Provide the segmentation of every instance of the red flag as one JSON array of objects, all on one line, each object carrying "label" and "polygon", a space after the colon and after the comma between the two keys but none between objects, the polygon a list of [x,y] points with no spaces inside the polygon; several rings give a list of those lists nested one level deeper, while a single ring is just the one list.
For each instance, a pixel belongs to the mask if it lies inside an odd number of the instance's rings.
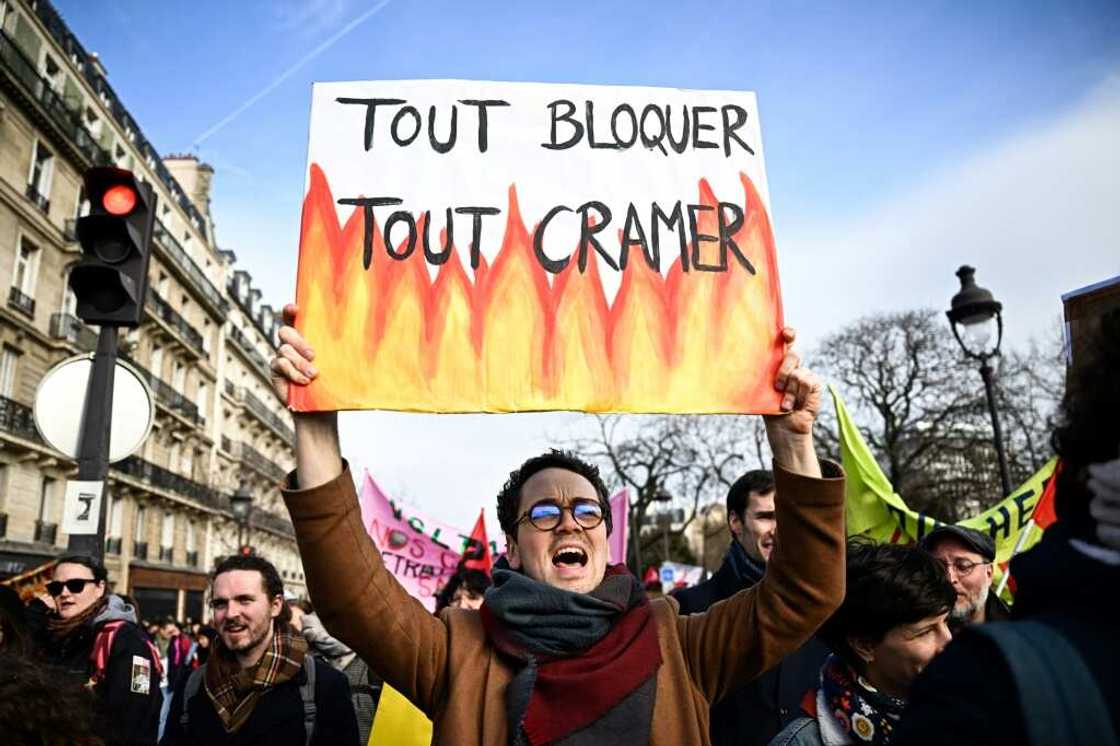
[{"label": "red flag", "polygon": [[462,566],[466,569],[481,570],[489,576],[491,571],[492,559],[485,526],[484,513],[480,508],[480,514],[472,531],[463,553]]}]

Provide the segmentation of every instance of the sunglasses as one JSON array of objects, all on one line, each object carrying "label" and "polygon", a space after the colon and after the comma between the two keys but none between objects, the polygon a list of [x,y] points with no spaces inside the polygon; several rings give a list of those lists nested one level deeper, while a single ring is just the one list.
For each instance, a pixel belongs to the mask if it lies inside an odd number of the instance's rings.
[{"label": "sunglasses", "polygon": [[515,526],[526,520],[536,529],[542,531],[552,531],[562,522],[563,511],[569,511],[573,519],[582,529],[593,529],[603,522],[604,516],[602,506],[598,501],[589,499],[577,499],[565,506],[551,500],[542,500],[532,505],[518,520]]},{"label": "sunglasses", "polygon": [[96,583],[97,581],[92,578],[77,578],[64,581],[52,581],[46,584],[46,589],[49,595],[53,597],[59,596],[62,592],[64,587],[72,594],[77,594],[81,593],[87,583]]}]

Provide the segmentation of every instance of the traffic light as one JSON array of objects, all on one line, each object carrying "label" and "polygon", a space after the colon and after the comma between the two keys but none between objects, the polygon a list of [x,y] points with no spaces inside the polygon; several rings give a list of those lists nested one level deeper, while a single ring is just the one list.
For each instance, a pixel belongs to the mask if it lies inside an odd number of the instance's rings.
[{"label": "traffic light", "polygon": [[242,545],[239,549],[239,553],[241,556],[246,557],[255,555],[255,549],[250,545]]},{"label": "traffic light", "polygon": [[76,315],[86,322],[94,325],[137,327],[141,319],[147,284],[147,276],[155,214],[151,186],[137,182],[132,172],[112,167],[98,167],[87,170],[83,176],[86,194],[90,202],[90,213],[78,219],[77,232],[83,257],[70,273],[69,284],[77,299]]}]

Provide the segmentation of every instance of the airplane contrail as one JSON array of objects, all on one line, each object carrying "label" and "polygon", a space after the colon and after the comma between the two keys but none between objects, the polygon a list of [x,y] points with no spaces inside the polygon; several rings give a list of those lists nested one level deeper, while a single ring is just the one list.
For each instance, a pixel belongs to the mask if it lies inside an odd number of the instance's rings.
[{"label": "airplane contrail", "polygon": [[325,51],[350,32],[386,6],[392,0],[382,0],[348,23],[326,40],[287,69],[264,88],[239,106],[233,111],[201,134],[194,141],[194,147],[198,147],[201,143],[213,135],[239,116],[257,102],[279,86],[296,72]]}]

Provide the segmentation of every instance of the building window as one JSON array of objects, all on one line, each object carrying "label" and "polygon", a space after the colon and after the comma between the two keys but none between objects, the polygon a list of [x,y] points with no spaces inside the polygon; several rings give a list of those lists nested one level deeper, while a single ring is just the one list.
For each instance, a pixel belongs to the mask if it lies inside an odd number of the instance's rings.
[{"label": "building window", "polygon": [[18,353],[12,348],[5,345],[0,352],[0,396],[7,398],[13,398],[15,385],[16,369],[18,358]]},{"label": "building window", "polygon": [[166,272],[160,271],[158,277],[156,288],[159,295],[163,298],[168,298],[169,278]]},{"label": "building window", "polygon": [[28,297],[33,297],[37,278],[40,253],[39,247],[25,237],[21,237],[19,250],[16,256],[12,286]]},{"label": "building window", "polygon": [[150,365],[151,373],[157,378],[162,379],[162,374],[163,358],[164,348],[153,346],[152,352],[150,358]]},{"label": "building window", "polygon": [[211,322],[209,318],[204,318],[203,323],[203,329],[202,333],[203,347],[204,352],[209,353],[210,349],[210,338],[212,331],[211,326]]},{"label": "building window", "polygon": [[97,115],[96,111],[91,107],[87,106],[84,113],[85,119],[85,126],[95,140],[101,137],[103,121]]},{"label": "building window", "polygon": [[189,478],[193,478],[193,468],[194,462],[193,451],[188,447],[182,450],[182,453],[180,465],[180,470],[182,474]]},{"label": "building window", "polygon": [[162,561],[170,562],[172,558],[174,539],[174,514],[170,511],[165,511],[162,517],[159,559]]},{"label": "building window", "polygon": [[50,150],[46,148],[42,141],[36,141],[28,181],[28,194],[42,209],[46,210],[49,203],[50,188],[53,178],[54,157]]},{"label": "building window", "polygon": [[199,382],[196,403],[198,407],[199,413],[202,418],[206,419],[207,415],[207,411],[209,403],[208,398],[208,388],[206,384]]},{"label": "building window", "polygon": [[176,360],[174,366],[172,382],[173,387],[177,392],[182,392],[184,387],[186,372],[186,367],[182,361]]},{"label": "building window", "polygon": [[139,559],[147,559],[146,522],[146,509],[142,506],[138,506],[136,510],[134,526],[133,551],[134,555]]},{"label": "building window", "polygon": [[59,65],[50,54],[44,54],[41,72],[49,87],[58,94],[62,91],[64,84],[64,77],[63,72]]}]

